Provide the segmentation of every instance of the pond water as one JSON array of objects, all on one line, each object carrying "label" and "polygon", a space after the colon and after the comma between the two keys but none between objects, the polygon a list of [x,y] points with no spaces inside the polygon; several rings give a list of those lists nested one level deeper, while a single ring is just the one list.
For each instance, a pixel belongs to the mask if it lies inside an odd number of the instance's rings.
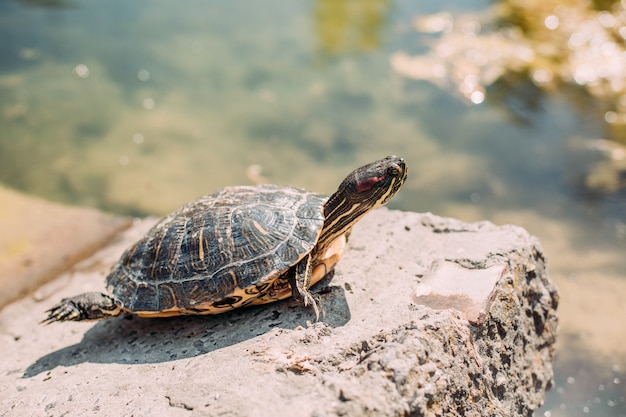
[{"label": "pond water", "polygon": [[408,183],[389,206],[396,209],[431,212],[470,221],[519,224],[540,238],[548,258],[550,274],[561,290],[561,325],[556,364],[556,384],[537,416],[626,416],[626,332],[622,323],[626,318],[626,194],[618,185],[608,191],[589,188],[589,173],[606,161],[597,153],[608,133],[607,123],[620,115],[606,111],[606,104],[574,86],[563,84],[551,89],[519,76],[504,77],[474,94],[458,94],[453,85],[408,77],[392,65],[399,52],[413,57],[432,53],[436,35],[415,30],[415,18],[447,11],[452,18],[486,10],[493,3],[485,1],[324,0],[227,2],[191,0],[185,2],[145,1],[24,0],[0,2],[0,183],[51,200],[94,207],[124,215],[164,214],[191,199],[225,185],[248,184],[259,179],[331,193],[345,174],[357,166],[392,153],[405,157],[410,168]]}]

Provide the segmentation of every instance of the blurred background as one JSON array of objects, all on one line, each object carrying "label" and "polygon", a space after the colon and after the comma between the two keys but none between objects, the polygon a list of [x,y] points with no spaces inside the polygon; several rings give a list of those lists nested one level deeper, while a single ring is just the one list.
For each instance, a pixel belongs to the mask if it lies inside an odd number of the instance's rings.
[{"label": "blurred background", "polygon": [[544,0],[477,1],[331,0],[221,2],[204,0],[164,1],[5,0],[0,2],[0,183],[23,192],[66,204],[88,206],[119,215],[160,215],[221,186],[268,181],[330,193],[352,168],[390,154],[402,155],[411,167],[408,182],[389,207],[456,217],[466,221],[489,220],[497,224],[516,223],[540,238],[548,259],[548,267],[562,294],[555,384],[538,416],[626,416],[626,21],[626,1]]}]

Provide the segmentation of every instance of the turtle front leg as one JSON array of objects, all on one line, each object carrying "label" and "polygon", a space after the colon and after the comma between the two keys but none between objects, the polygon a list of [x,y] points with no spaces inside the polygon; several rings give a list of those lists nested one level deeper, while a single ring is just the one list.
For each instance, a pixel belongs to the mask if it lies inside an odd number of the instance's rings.
[{"label": "turtle front leg", "polygon": [[314,295],[308,290],[311,285],[312,271],[312,257],[309,254],[287,272],[287,278],[292,290],[292,297],[298,301],[303,302],[304,306],[311,306],[315,312],[316,320],[318,322],[320,313],[318,303]]},{"label": "turtle front leg", "polygon": [[59,321],[87,321],[104,319],[116,316],[121,315],[123,311],[121,307],[115,303],[114,299],[108,295],[94,292],[81,294],[70,298],[62,299],[60,303],[47,310],[48,317],[39,324],[48,324]]}]

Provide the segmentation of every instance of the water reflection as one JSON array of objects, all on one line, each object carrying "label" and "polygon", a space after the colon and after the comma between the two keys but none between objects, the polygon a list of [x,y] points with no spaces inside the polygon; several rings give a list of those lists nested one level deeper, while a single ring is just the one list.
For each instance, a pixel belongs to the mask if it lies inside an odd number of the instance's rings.
[{"label": "water reflection", "polygon": [[35,7],[56,8],[66,8],[71,6],[71,3],[65,0],[15,0],[18,2],[28,7]]},{"label": "water reflection", "polygon": [[371,51],[379,48],[386,18],[390,5],[389,0],[316,0],[313,15],[314,29],[317,39],[318,54],[324,59],[348,53]]},{"label": "water reflection", "polygon": [[[622,365],[601,360],[590,356],[583,362],[566,356],[556,359],[556,368],[565,372],[557,372],[555,379],[555,386],[548,395],[547,403],[543,410],[535,414],[547,417],[565,417],[590,415],[595,416],[622,416],[624,411],[624,386],[626,374]],[[567,340],[574,345],[578,345],[580,341],[574,340]]]},{"label": "water reflection", "polygon": [[[519,108],[527,109],[535,107],[538,97],[530,93],[559,88],[576,95],[574,88],[583,89],[587,97],[577,102],[578,110],[583,117],[593,114],[605,122],[606,139],[616,142],[613,146],[618,152],[599,152],[603,159],[597,166],[591,167],[582,183],[592,191],[611,192],[623,187],[623,178],[626,174],[626,69],[626,1],[605,3],[606,10],[595,10],[590,3],[573,1],[565,4],[561,1],[537,2],[502,1],[482,14],[471,13],[453,17],[450,13],[444,12],[418,17],[414,22],[415,29],[421,33],[433,34],[429,50],[426,54],[412,55],[401,51],[391,56],[391,64],[395,71],[410,78],[428,80],[444,88],[452,88],[469,102],[476,104],[484,102],[488,89],[503,92],[489,98],[503,101],[515,116],[520,116]],[[591,136],[583,146],[597,150],[602,140]],[[522,106],[511,106],[510,100],[521,102]],[[520,120],[530,120],[522,114]]]}]

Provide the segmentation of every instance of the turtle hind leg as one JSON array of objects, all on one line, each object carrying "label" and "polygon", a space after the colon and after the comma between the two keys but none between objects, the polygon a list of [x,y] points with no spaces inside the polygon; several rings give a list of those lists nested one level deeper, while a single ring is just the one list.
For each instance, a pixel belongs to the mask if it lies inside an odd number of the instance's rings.
[{"label": "turtle hind leg", "polygon": [[62,299],[60,303],[47,310],[48,317],[39,323],[42,324],[49,324],[53,322],[70,321],[84,321],[99,320],[113,317],[121,315],[123,312],[122,308],[116,304],[114,299],[108,295],[94,292],[81,294],[70,298]]}]

